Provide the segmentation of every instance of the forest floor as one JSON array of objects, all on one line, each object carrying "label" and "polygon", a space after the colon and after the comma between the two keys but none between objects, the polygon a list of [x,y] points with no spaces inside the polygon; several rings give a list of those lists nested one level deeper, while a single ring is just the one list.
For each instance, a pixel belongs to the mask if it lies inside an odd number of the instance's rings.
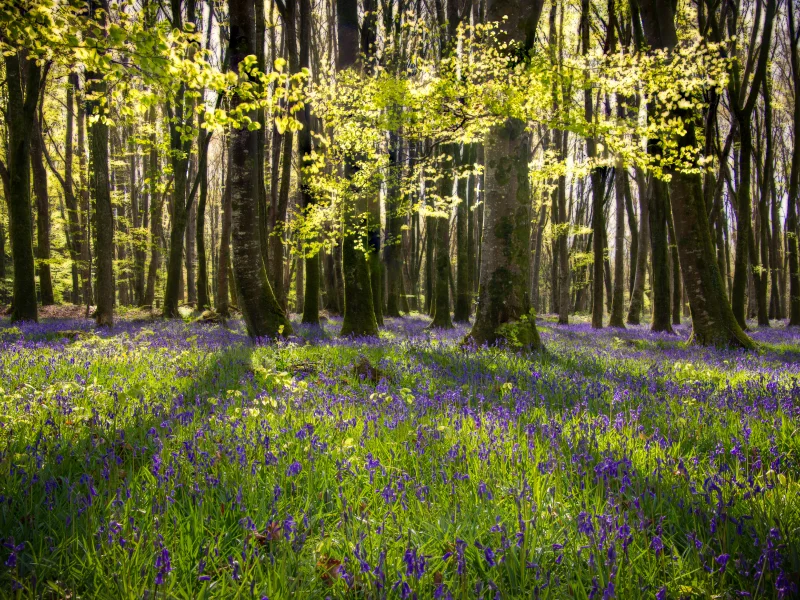
[{"label": "forest floor", "polygon": [[796,597],[800,581],[800,333],[780,327],[752,331],[760,350],[748,353],[686,347],[687,325],[674,336],[651,334],[643,327],[594,331],[585,323],[558,328],[550,316],[539,319],[545,352],[533,355],[460,345],[467,328],[431,333],[422,315],[390,320],[378,339],[338,340],[338,321],[331,319],[322,331],[297,327],[297,336],[272,344],[250,344],[237,320],[223,326],[125,317],[110,331],[99,331],[79,315],[14,326],[0,319],[0,543],[0,596],[58,598],[382,598],[683,598]]}]

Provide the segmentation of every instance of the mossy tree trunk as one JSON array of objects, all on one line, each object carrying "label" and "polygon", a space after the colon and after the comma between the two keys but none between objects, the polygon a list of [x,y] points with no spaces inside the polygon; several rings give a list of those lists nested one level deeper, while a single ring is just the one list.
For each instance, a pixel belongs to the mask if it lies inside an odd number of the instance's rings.
[{"label": "mossy tree trunk", "polygon": [[[250,338],[272,337],[291,334],[292,330],[289,321],[276,299],[268,280],[261,249],[258,214],[258,187],[260,183],[257,164],[259,155],[257,147],[258,137],[255,132],[243,127],[232,131],[230,146],[231,237],[233,254],[233,270],[239,303]],[[248,56],[254,53],[255,40],[254,19],[254,6],[251,0],[229,0],[230,28],[230,48],[231,70],[238,73],[239,64]],[[242,103],[237,94],[231,101],[232,110]],[[255,121],[255,111],[250,111],[249,117]]]},{"label": "mossy tree trunk", "polygon": [[[469,336],[479,344],[493,344],[503,340],[516,342],[528,347],[537,348],[541,344],[534,320],[520,322],[530,311],[529,291],[530,193],[528,170],[530,139],[524,122],[508,118],[503,124],[494,127],[486,138],[486,195],[477,314]],[[510,327],[514,327],[515,340],[509,339]]]}]

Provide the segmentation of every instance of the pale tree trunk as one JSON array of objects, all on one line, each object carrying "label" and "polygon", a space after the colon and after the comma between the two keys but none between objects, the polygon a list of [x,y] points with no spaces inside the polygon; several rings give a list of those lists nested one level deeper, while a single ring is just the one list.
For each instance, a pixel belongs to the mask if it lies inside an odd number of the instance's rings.
[{"label": "pale tree trunk", "polygon": [[[268,280],[261,250],[258,215],[258,190],[259,186],[257,136],[256,132],[244,127],[232,130],[230,154],[231,234],[233,256],[233,267],[238,299],[250,338],[272,337],[291,334],[293,329],[276,299]],[[254,4],[248,0],[229,0],[231,71],[238,72],[239,64],[248,56],[254,53],[255,40],[254,21]],[[233,95],[230,108],[234,109],[242,103],[239,95]],[[249,111],[249,117],[255,121],[255,111]]]},{"label": "pale tree trunk", "polygon": [[229,290],[228,267],[230,260],[231,214],[230,156],[228,153],[228,161],[222,198],[222,216],[219,251],[217,278],[216,311],[224,317],[228,316],[230,311],[229,302]]},{"label": "pale tree trunk", "polygon": [[637,170],[636,176],[640,211],[639,212],[639,241],[633,288],[626,320],[629,325],[639,325],[644,304],[644,292],[647,273],[649,242],[649,206],[647,198],[647,185],[645,175]]},{"label": "pale tree trunk", "polygon": [[486,200],[484,215],[477,314],[469,337],[479,344],[494,344],[503,340],[536,350],[541,344],[535,322],[529,315],[530,307],[529,295],[530,191],[528,171],[530,139],[524,122],[509,118],[502,124],[494,127],[486,137]]}]

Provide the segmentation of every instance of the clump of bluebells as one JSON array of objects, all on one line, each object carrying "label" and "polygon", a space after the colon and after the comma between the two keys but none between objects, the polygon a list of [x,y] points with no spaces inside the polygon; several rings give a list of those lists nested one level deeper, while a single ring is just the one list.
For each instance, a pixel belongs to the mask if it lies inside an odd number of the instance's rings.
[{"label": "clump of bluebells", "polygon": [[271,343],[250,344],[240,323],[210,325],[122,321],[112,330],[95,331],[86,320],[0,326],[0,590],[18,597],[283,598],[291,597],[372,598],[794,598],[800,579],[800,337],[789,329],[754,330],[759,352],[720,351],[686,346],[687,328],[670,337],[639,329],[594,331],[584,324],[561,327],[540,318],[545,353],[529,355],[502,348],[478,348],[461,345],[466,330],[430,331],[424,318],[388,319],[380,338],[337,339],[338,322]]}]

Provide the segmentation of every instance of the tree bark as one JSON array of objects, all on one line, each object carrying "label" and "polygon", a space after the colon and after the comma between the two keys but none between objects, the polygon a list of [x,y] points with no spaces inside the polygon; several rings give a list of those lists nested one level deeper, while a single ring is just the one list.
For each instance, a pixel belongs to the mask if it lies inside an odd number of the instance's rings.
[{"label": "tree bark", "polygon": [[229,295],[228,266],[230,262],[230,246],[232,213],[230,172],[231,174],[230,153],[228,153],[228,158],[224,188],[222,198],[222,216],[219,251],[217,281],[216,312],[225,317],[230,315]]},{"label": "tree bark", "polygon": [[40,120],[35,117],[31,142],[31,163],[33,178],[33,188],[36,199],[37,229],[37,236],[36,257],[39,262],[37,269],[38,270],[41,303],[44,307],[55,303],[50,265],[48,261],[51,257],[51,226],[50,203],[46,169],[44,162],[44,143]]},{"label": "tree bark", "polygon": [[616,201],[615,230],[614,282],[612,306],[609,327],[624,327],[624,321],[623,317],[625,284],[624,269],[625,217],[625,207],[624,180],[628,176],[620,159],[615,167],[615,197]]},{"label": "tree bark", "polygon": [[[98,326],[109,327],[113,326],[115,292],[113,267],[114,247],[114,229],[109,172],[109,128],[102,118],[97,118],[90,126],[90,154],[91,192],[95,202],[96,262],[97,273],[96,278],[96,295],[97,304],[95,319]],[[107,93],[106,84],[99,73],[86,72],[87,94],[103,96]],[[90,0],[90,9],[93,16],[98,15],[102,25],[105,20],[105,11],[97,12],[101,7],[97,0]],[[87,114],[96,115],[102,108],[96,100],[88,100],[87,105]]]},{"label": "tree bark", "polygon": [[[268,280],[261,250],[258,216],[258,187],[260,183],[257,163],[259,154],[257,147],[258,137],[255,132],[243,127],[232,130],[230,154],[231,227],[232,231],[233,269],[238,299],[250,338],[272,337],[292,334],[292,328],[284,312],[276,299]],[[255,42],[254,19],[254,6],[250,0],[229,0],[231,70],[238,72],[239,64],[249,55],[253,54]],[[243,100],[236,94],[231,101],[232,110],[238,107]],[[248,115],[253,121],[256,117],[255,112],[251,110]]]},{"label": "tree bark", "polygon": [[649,205],[647,197],[647,187],[645,175],[637,170],[637,183],[639,203],[639,240],[633,288],[626,320],[628,324],[639,325],[644,302],[645,281],[647,276],[648,254],[650,236],[649,231]]},{"label": "tree bark", "polygon": [[9,181],[8,200],[11,247],[14,271],[12,321],[38,321],[33,247],[33,226],[31,214],[30,181],[30,156],[32,137],[34,130],[35,114],[42,82],[42,69],[20,52],[5,56],[7,87],[7,105],[6,114],[8,134],[8,148],[7,152]]},{"label": "tree bark", "polygon": [[[684,283],[689,297],[693,326],[693,341],[701,345],[734,346],[753,349],[754,345],[736,321],[725,294],[724,284],[716,261],[708,224],[707,211],[702,192],[702,183],[699,175],[681,172],[669,167],[666,172],[671,176],[669,187],[680,260],[683,270]],[[673,5],[670,0],[640,0],[642,19],[647,42],[650,48],[672,50],[677,44]],[[676,138],[677,150],[695,147],[697,142],[694,122],[689,115],[678,109],[674,111],[674,116],[683,120],[684,133]]]},{"label": "tree bark", "polygon": [[[208,194],[208,158],[207,152],[202,155],[198,166],[200,181],[195,227],[197,255],[197,310],[205,310],[211,307],[211,301],[209,295],[209,287],[206,249],[205,244],[205,217]],[[199,134],[199,146],[203,148],[208,133],[202,128]]]},{"label": "tree bark", "polygon": [[797,206],[800,201],[800,104],[797,100],[800,96],[800,32],[798,28],[796,6],[791,2],[788,7],[788,30],[790,46],[790,59],[794,96],[795,100],[792,113],[793,125],[793,141],[789,185],[789,192],[787,202],[787,237],[789,272],[789,326],[800,327],[800,261],[797,235],[798,231]]}]

